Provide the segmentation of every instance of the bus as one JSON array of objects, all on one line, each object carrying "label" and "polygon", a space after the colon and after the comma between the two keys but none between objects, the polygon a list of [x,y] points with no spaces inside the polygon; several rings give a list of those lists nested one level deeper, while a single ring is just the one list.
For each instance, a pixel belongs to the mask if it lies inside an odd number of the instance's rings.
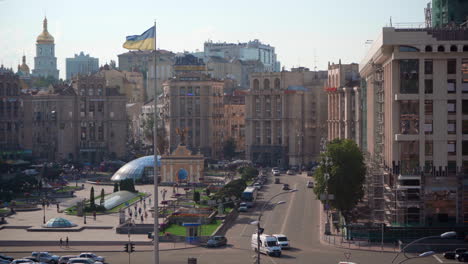
[{"label": "bus", "polygon": [[249,208],[253,207],[254,204],[257,197],[258,188],[251,186],[248,187],[246,187],[246,188],[243,192],[241,197],[241,201],[246,203]]}]

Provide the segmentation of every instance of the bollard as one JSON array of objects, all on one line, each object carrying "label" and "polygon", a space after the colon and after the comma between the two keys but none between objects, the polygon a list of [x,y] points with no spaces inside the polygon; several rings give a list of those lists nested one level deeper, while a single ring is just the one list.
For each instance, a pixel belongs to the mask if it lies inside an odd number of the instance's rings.
[{"label": "bollard", "polygon": [[197,264],[197,258],[188,258],[188,262],[186,263],[191,264]]}]

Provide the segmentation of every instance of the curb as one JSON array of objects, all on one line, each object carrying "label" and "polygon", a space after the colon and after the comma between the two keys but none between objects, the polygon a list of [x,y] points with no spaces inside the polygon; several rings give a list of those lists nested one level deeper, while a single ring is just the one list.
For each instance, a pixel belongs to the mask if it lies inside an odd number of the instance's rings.
[{"label": "curb", "polygon": [[[61,251],[51,250],[48,252],[55,253],[80,253],[85,251],[89,251],[88,249],[78,250],[73,249],[75,250],[63,250]],[[162,251],[173,251],[190,249],[199,248],[203,246],[191,246],[189,247],[177,248],[159,249],[160,253]],[[2,251],[4,253],[19,253],[30,254],[31,252],[32,251],[16,250],[11,250],[3,248]],[[93,250],[92,252],[117,252],[126,253],[122,250],[108,249],[110,250]],[[153,252],[153,249],[146,249],[144,250],[136,250],[133,252]]]}]

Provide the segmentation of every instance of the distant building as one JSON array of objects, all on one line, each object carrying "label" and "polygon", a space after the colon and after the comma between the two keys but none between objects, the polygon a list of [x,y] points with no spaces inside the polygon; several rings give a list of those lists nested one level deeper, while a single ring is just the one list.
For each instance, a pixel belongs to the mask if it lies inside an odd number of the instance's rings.
[{"label": "distant building", "polygon": [[98,71],[99,69],[99,59],[97,58],[90,57],[89,53],[85,55],[82,51],[80,54],[76,54],[75,53],[74,58],[66,58],[66,80],[70,80],[75,76],[79,74],[85,75],[89,75],[94,73]]},{"label": "distant building", "polygon": [[20,82],[20,88],[23,89],[29,89],[31,86],[32,82],[30,69],[28,65],[26,63],[26,57],[27,56],[23,55],[22,60],[22,64],[20,65],[18,65],[18,69],[17,74],[19,76]]},{"label": "distant building", "polygon": [[228,60],[237,59],[243,61],[259,61],[265,66],[265,71],[270,72],[279,72],[281,67],[279,61],[277,61],[277,56],[275,52],[275,48],[267,44],[262,43],[257,39],[244,43],[213,43],[212,41],[208,41],[204,43],[204,54],[205,58],[212,57],[220,57]]},{"label": "distant building", "polygon": [[468,2],[464,0],[449,0],[451,1],[443,0],[432,0],[432,26],[438,28],[438,27],[457,26],[467,21],[468,7]]},{"label": "distant building", "polygon": [[335,139],[352,139],[360,146],[360,122],[361,116],[360,108],[361,104],[360,89],[359,65],[355,63],[349,64],[341,64],[341,59],[338,64],[329,64],[328,69],[328,81],[325,88],[328,98],[328,117],[327,121],[328,125],[328,141]]},{"label": "distant building", "polygon": [[107,86],[114,87],[118,89],[119,93],[125,94],[128,103],[137,103],[135,102],[143,103],[146,99],[146,92],[144,88],[144,75],[140,72],[136,71],[132,72],[120,70],[113,68],[107,64],[100,68],[96,75],[104,78]]},{"label": "distant building", "polygon": [[327,110],[326,95],[323,88],[327,79],[327,71],[310,71],[306,68],[296,68],[289,72],[255,73],[250,76],[251,85],[246,98],[246,158],[266,166],[279,166],[286,167],[292,165],[305,166],[318,159],[320,152],[320,146],[321,138],[326,136],[326,128]]},{"label": "distant building", "polygon": [[235,90],[229,94],[224,94],[224,119],[223,121],[225,130],[223,139],[226,140],[230,138],[234,139],[236,143],[236,152],[241,153],[245,153],[245,111],[246,113],[245,96],[247,95],[247,91]]},{"label": "distant building", "polygon": [[57,68],[57,59],[55,56],[55,48],[54,39],[52,35],[48,32],[47,23],[47,18],[45,18],[43,22],[43,32],[37,37],[36,44],[36,56],[34,59],[34,68],[32,72],[33,76],[38,77],[48,77],[50,76],[56,79],[59,79],[59,71]]}]

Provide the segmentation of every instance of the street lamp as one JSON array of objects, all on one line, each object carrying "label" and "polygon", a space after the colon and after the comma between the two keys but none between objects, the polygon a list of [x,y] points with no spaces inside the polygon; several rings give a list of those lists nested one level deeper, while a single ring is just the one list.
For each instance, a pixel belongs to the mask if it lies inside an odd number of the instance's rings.
[{"label": "street lamp", "polygon": [[43,224],[47,223],[46,222],[45,211],[46,202],[44,198],[42,200],[43,216]]},{"label": "street lamp", "polygon": [[451,231],[443,233],[441,235],[437,236],[429,236],[420,238],[415,240],[408,244],[399,251],[392,261],[393,264],[394,262],[399,255],[399,254],[403,253],[403,254],[406,258],[404,261],[398,262],[401,263],[410,259],[416,258],[425,257],[435,254],[436,253],[430,253],[434,251],[430,251],[426,252],[420,254],[419,256],[410,258],[406,254],[405,249],[414,244],[423,240],[436,238],[440,238],[445,239],[455,237],[457,233],[454,231]]},{"label": "street lamp", "polygon": [[[262,208],[258,217],[257,221],[254,221],[250,223],[253,225],[257,225],[257,259],[256,263],[259,264],[260,264],[260,235],[261,225],[260,227],[261,218],[266,207],[269,203],[272,200],[278,196],[285,194],[296,192],[299,191],[296,189],[292,189],[292,190],[281,192],[273,196],[267,201],[265,203]],[[273,205],[277,205],[287,203],[284,201],[280,201],[276,203]]]},{"label": "street lamp", "polygon": [[329,213],[329,206],[328,199],[329,201],[328,186],[328,182],[330,177],[329,170],[330,167],[333,166],[333,163],[330,157],[326,156],[325,156],[323,160],[320,163],[322,168],[324,168],[324,172],[325,182],[326,183],[325,188],[326,201],[325,205],[326,209],[326,215],[327,221],[325,227],[325,234],[328,235],[330,234],[330,230]]}]

